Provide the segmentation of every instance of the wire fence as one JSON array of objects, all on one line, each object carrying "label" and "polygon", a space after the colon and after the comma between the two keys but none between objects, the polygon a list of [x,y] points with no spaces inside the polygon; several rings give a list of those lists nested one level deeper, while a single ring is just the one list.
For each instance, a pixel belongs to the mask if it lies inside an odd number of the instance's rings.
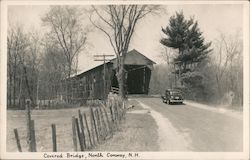
[{"label": "wire fence", "polygon": [[[90,150],[97,146],[103,142],[113,137],[113,136],[118,129],[121,124],[125,119],[126,109],[126,103],[121,99],[117,96],[109,98],[106,102],[98,100],[88,100],[87,102],[88,110],[81,112],[79,108],[77,116],[72,116],[71,122],[72,126],[72,137],[71,137],[73,145],[73,151],[85,151]],[[37,152],[35,122],[32,118],[30,111],[30,105],[29,103],[26,104],[27,116],[26,114],[27,121],[27,136],[28,152]],[[57,128],[56,124],[51,124],[51,146],[53,152],[58,152],[58,146]],[[18,130],[16,127],[14,130],[14,134],[16,141],[18,151],[21,152],[23,150],[21,145]]]}]

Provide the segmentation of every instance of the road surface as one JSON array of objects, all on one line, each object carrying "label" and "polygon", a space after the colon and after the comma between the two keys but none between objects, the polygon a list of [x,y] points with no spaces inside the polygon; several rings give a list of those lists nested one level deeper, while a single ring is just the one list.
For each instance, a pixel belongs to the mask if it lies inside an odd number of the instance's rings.
[{"label": "road surface", "polygon": [[152,116],[155,120],[157,122],[159,135],[160,150],[171,151],[187,151],[210,152],[239,152],[243,150],[243,122],[241,118],[237,118],[224,113],[217,112],[197,107],[190,105],[185,104],[181,105],[168,105],[162,102],[161,98],[134,98],[140,103],[143,108],[150,110]]}]

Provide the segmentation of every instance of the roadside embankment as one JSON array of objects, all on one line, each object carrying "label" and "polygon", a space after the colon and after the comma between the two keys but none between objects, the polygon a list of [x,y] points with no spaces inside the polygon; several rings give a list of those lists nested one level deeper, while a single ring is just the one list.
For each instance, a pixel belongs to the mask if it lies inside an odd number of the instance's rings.
[{"label": "roadside embankment", "polygon": [[149,112],[141,107],[137,101],[130,101],[130,105],[134,107],[129,108],[126,115],[126,119],[120,127],[119,129],[113,137],[109,140],[95,148],[94,151],[149,151],[157,151],[159,150],[159,146],[157,140],[158,140],[157,125],[155,121],[151,116]]},{"label": "roadside embankment", "polygon": [[185,102],[184,103],[188,105],[189,106],[190,106],[202,109],[208,110],[212,112],[219,113],[235,118],[241,120],[243,119],[242,112],[243,111],[238,111],[226,108],[222,106],[213,107],[209,105],[199,103],[189,100],[185,100]]}]

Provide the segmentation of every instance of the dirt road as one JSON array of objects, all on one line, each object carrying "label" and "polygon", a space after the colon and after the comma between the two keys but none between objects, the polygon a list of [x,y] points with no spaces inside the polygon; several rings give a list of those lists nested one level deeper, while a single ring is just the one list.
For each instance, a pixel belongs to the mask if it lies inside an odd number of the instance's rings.
[{"label": "dirt road", "polygon": [[135,98],[144,108],[150,110],[152,116],[155,120],[158,126],[159,137],[158,140],[160,146],[160,150],[171,151],[184,151],[219,152],[227,151],[234,152],[243,151],[243,122],[241,118],[235,117],[230,115],[223,112],[218,112],[201,107],[193,106],[189,103],[182,105],[168,105],[162,102],[160,98]]}]

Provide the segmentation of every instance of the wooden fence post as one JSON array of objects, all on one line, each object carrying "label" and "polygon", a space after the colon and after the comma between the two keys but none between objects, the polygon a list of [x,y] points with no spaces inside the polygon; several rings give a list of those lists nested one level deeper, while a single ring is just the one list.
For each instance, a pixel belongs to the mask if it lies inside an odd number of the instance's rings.
[{"label": "wooden fence post", "polygon": [[103,133],[104,139],[106,139],[107,135],[107,126],[103,116],[102,108],[97,109],[99,110],[100,119],[102,123]]},{"label": "wooden fence post", "polygon": [[19,137],[17,129],[15,127],[14,132],[16,141],[18,150],[20,152],[22,152],[22,150]]},{"label": "wooden fence post", "polygon": [[118,104],[119,103],[115,102],[114,109],[115,114],[115,118],[116,124],[118,119],[119,119],[118,116]]},{"label": "wooden fence post", "polygon": [[95,145],[96,141],[95,140],[95,135],[94,137],[95,133],[94,124],[93,117],[91,109],[91,107],[89,107],[90,117],[91,133],[91,136],[93,141],[93,145]]},{"label": "wooden fence post", "polygon": [[83,145],[82,138],[80,130],[79,123],[77,118],[75,118],[75,123],[77,131],[79,142],[80,146],[80,150],[83,151],[84,151],[84,146]]},{"label": "wooden fence post", "polygon": [[125,117],[126,111],[126,103],[127,102],[123,101],[122,108],[122,116],[123,120],[126,120],[126,115]]},{"label": "wooden fence post", "polygon": [[83,147],[86,148],[86,142],[84,130],[83,120],[82,115],[80,110],[78,110],[79,117],[79,121],[81,130],[81,134],[83,143]]},{"label": "wooden fence post", "polygon": [[116,104],[116,111],[117,121],[119,124],[120,119],[119,106],[119,100]]},{"label": "wooden fence post", "polygon": [[32,147],[31,144],[32,146],[31,141],[31,119],[30,106],[30,102],[28,101],[26,101],[26,116],[27,130],[27,143],[29,147],[28,150],[30,152],[32,151]]},{"label": "wooden fence post", "polygon": [[99,143],[100,142],[99,137],[98,129],[97,128],[97,124],[94,113],[93,108],[91,108],[91,114],[93,121],[94,128],[96,136],[97,142]]},{"label": "wooden fence post", "polygon": [[72,118],[72,133],[73,143],[74,151],[77,151],[77,145],[76,132],[75,119],[74,115]]},{"label": "wooden fence post", "polygon": [[35,131],[35,127],[34,120],[29,121],[32,123],[30,123],[31,125],[31,152],[36,152],[37,151],[36,148],[36,144]]},{"label": "wooden fence post", "polygon": [[119,121],[121,121],[122,117],[122,107],[121,102],[118,108],[118,111],[119,115],[118,113],[119,117]]},{"label": "wooden fence post", "polygon": [[56,128],[55,124],[53,124],[51,125],[52,129],[52,140],[53,148],[53,152],[57,152],[57,145],[56,132]]},{"label": "wooden fence post", "polygon": [[109,119],[108,114],[106,110],[105,106],[101,107],[103,108],[105,117],[107,121],[108,127],[108,129],[111,135],[112,133],[113,135],[112,131],[113,133],[112,129],[112,125]]},{"label": "wooden fence post", "polygon": [[114,125],[114,117],[113,112],[113,108],[112,103],[109,108],[110,110],[111,123],[112,122]]},{"label": "wooden fence post", "polygon": [[100,120],[98,109],[98,107],[95,111],[95,114],[97,125],[99,136],[100,139],[103,140],[103,136],[102,131]]},{"label": "wooden fence post", "polygon": [[113,125],[116,132],[118,126],[117,119],[117,115],[116,104],[114,104],[113,106],[112,104],[112,109],[113,113],[112,111],[113,115]]},{"label": "wooden fence post", "polygon": [[116,114],[116,118],[117,126],[119,126],[120,119],[119,110],[119,102],[117,102],[115,106]]},{"label": "wooden fence post", "polygon": [[85,113],[83,113],[83,115],[85,122],[86,127],[88,136],[90,147],[90,149],[93,145],[90,132],[88,124],[87,118]]}]

